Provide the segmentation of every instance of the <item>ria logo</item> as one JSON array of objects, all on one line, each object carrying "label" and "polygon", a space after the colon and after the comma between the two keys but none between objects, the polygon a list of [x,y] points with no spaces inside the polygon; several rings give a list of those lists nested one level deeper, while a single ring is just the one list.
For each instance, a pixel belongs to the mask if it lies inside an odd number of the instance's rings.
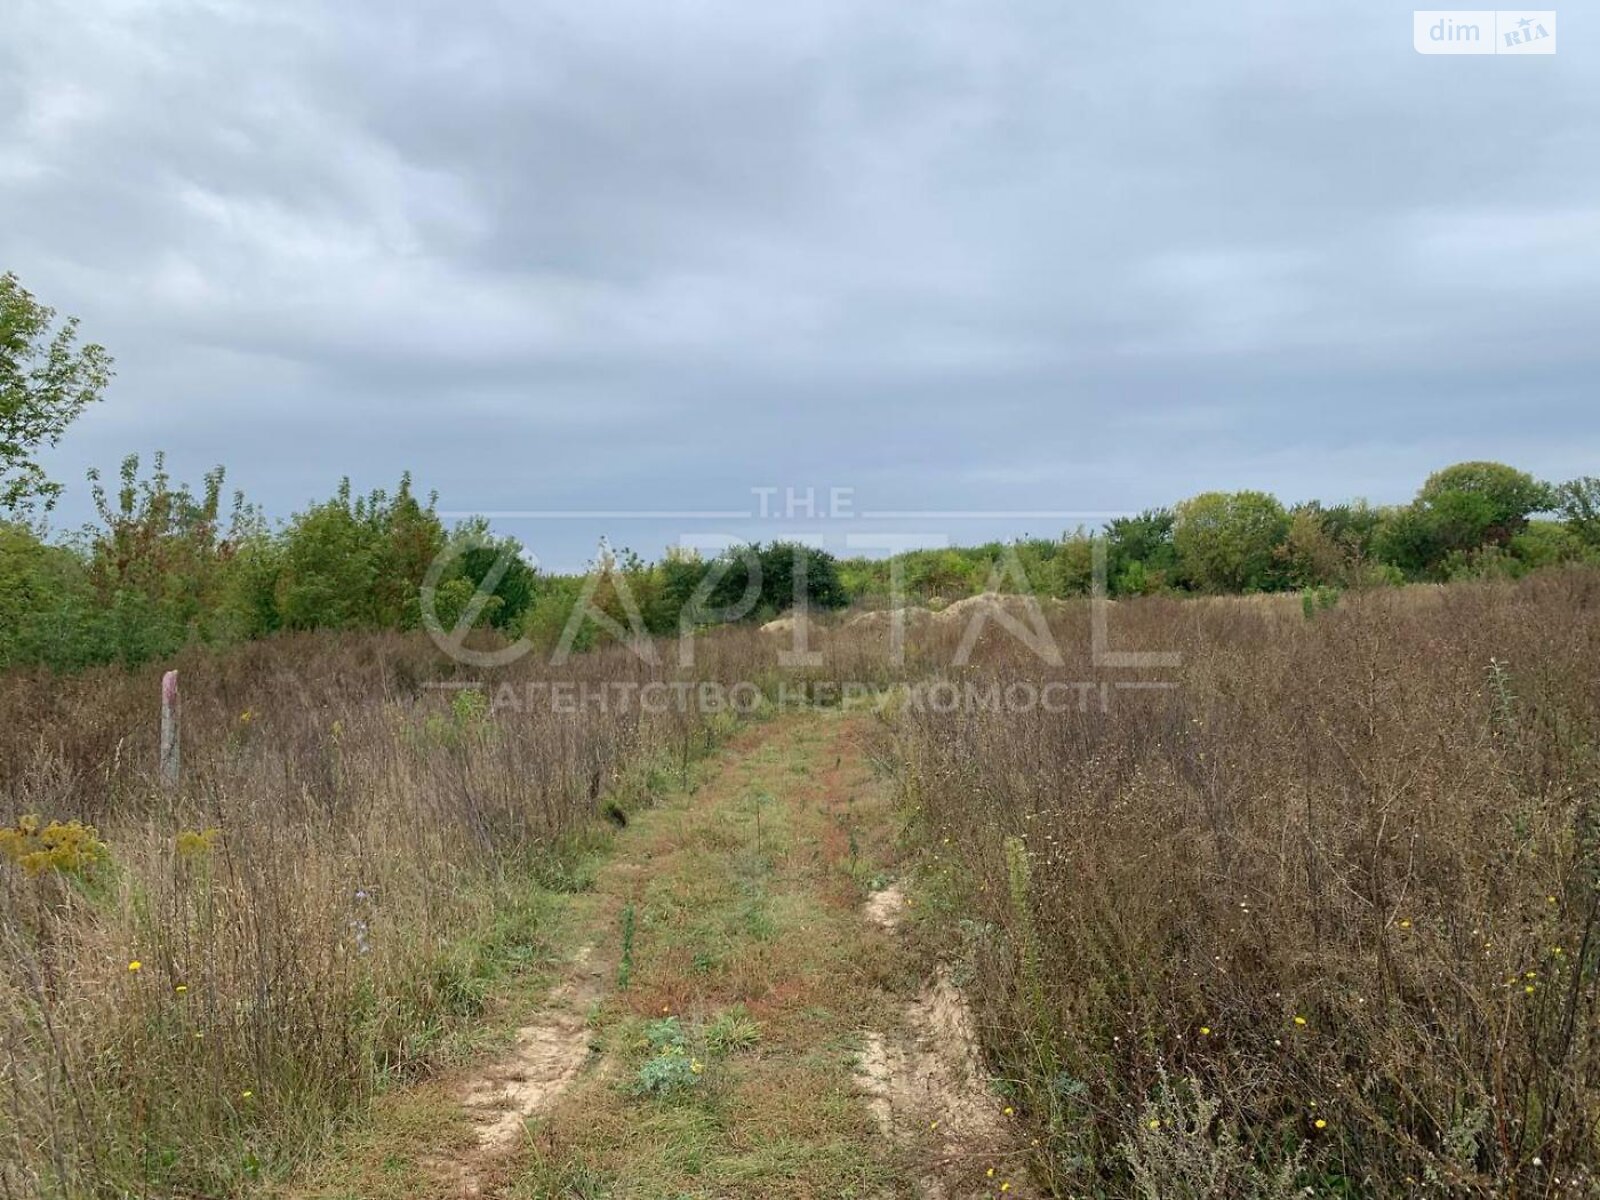
[{"label": "ria logo", "polygon": [[1556,12],[1551,10],[1419,10],[1414,12],[1414,48],[1422,54],[1554,54],[1556,50]]},{"label": "ria logo", "polygon": [[[1551,53],[1554,49],[1554,36],[1545,25],[1533,17],[1524,15],[1516,23],[1516,27],[1501,34],[1503,46],[1508,52],[1520,47],[1525,48],[1530,47],[1536,42],[1549,41]],[[1553,29],[1555,15],[1551,12],[1549,24]]]}]

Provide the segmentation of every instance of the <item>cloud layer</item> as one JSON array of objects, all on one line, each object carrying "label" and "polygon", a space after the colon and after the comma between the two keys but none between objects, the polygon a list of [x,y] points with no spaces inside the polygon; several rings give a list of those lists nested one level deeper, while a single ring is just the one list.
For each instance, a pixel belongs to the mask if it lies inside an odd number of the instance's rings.
[{"label": "cloud layer", "polygon": [[[130,451],[166,447],[181,474],[224,462],[233,481],[282,516],[351,474],[361,487],[389,483],[407,466],[452,509],[747,508],[753,486],[853,486],[860,508],[1105,510],[1144,507],[1213,486],[1261,486],[1284,495],[1407,497],[1430,468],[1464,457],[1498,457],[1555,477],[1597,470],[1594,328],[1600,323],[1600,182],[1593,52],[1573,31],[1554,58],[1426,58],[1413,53],[1409,8],[1248,0],[1223,12],[1162,0],[1126,13],[1026,0],[749,5],[713,0],[357,5],[22,0],[0,51],[0,262],[118,355],[120,379],[52,461],[69,481]],[[573,523],[540,533],[503,522],[567,564],[604,528]],[[84,517],[81,487],[62,516]]]}]

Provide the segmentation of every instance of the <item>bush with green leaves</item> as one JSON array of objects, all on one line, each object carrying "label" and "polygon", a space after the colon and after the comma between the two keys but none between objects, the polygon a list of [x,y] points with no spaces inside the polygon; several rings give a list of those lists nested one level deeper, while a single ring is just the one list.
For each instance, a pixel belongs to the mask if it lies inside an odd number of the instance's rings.
[{"label": "bush with green leaves", "polygon": [[431,498],[425,505],[412,494],[410,475],[404,475],[393,497],[381,489],[355,498],[348,478],[342,482],[334,498],[295,516],[285,533],[281,572],[276,587],[276,606],[284,628],[415,628],[421,621],[419,590],[427,571],[445,547],[445,531],[434,512]]},{"label": "bush with green leaves", "polygon": [[1553,507],[1567,529],[1588,547],[1600,549],[1600,478],[1587,476],[1566,482],[1553,489],[1552,497]]},{"label": "bush with green leaves", "polygon": [[1169,508],[1148,509],[1132,517],[1115,518],[1106,525],[1108,583],[1113,594],[1142,594],[1160,589],[1175,579],[1178,563],[1173,537],[1175,515]]},{"label": "bush with green leaves", "polygon": [[666,1097],[689,1090],[699,1084],[705,1065],[691,1053],[683,1028],[676,1017],[667,1017],[650,1023],[644,1029],[644,1041],[651,1054],[639,1068],[629,1085],[629,1092],[640,1097]]},{"label": "bush with green leaves", "polygon": [[1181,574],[1197,590],[1211,592],[1250,592],[1270,590],[1281,583],[1277,551],[1289,533],[1290,519],[1280,502],[1266,492],[1244,491],[1234,493],[1208,492],[1182,502],[1176,510],[1172,535]]}]

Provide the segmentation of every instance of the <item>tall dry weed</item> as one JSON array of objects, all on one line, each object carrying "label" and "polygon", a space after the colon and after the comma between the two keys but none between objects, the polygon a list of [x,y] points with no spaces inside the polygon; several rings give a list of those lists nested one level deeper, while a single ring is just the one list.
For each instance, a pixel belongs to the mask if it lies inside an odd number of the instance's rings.
[{"label": "tall dry weed", "polygon": [[[1010,937],[989,940],[975,979],[994,1045],[1048,1139],[1046,1159],[1062,1193],[1148,1194],[1153,1151],[1130,1174],[1127,1147],[1144,1144],[1136,1122],[1171,1079],[1187,1079],[1269,1175],[1298,1158],[1300,1181],[1328,1194],[1543,1194],[1595,1186],[1600,1122],[1600,573],[1572,570],[1510,583],[1351,593],[1313,619],[1240,601],[1119,603],[1110,624],[1118,646],[1182,652],[1171,690],[1121,691],[1078,712],[905,709],[897,719],[907,783],[926,829],[960,857],[958,904]],[[1088,660],[1088,613],[1075,610],[1054,621],[1069,661],[1042,675],[1067,681],[1105,678]],[[1039,664],[1004,637],[981,651],[963,679],[1041,678]],[[1018,876],[1026,880],[1027,912],[1017,912]]]},{"label": "tall dry weed", "polygon": [[[527,703],[496,711],[485,692],[450,686],[468,682],[422,639],[309,635],[182,657],[184,782],[170,794],[156,780],[157,671],[0,677],[0,829],[31,816],[89,826],[106,851],[101,861],[44,863],[0,854],[0,1196],[231,1195],[285,1172],[386,1081],[427,1071],[461,1054],[496,974],[537,965],[545,953],[550,890],[573,886],[571,847],[582,844],[601,800],[622,803],[670,780],[709,735],[701,713]],[[559,678],[597,686],[657,678],[663,673],[617,648],[577,658]],[[724,641],[703,670],[745,673],[740,658],[755,640]],[[519,691],[548,672],[532,659],[495,679]]]}]

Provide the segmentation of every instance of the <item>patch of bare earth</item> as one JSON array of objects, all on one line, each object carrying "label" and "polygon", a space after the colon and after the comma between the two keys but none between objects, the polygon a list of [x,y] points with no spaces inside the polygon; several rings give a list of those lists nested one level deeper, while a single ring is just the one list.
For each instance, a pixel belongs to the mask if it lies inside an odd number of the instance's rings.
[{"label": "patch of bare earth", "polygon": [[896,883],[871,894],[864,907],[863,913],[869,922],[888,932],[894,932],[899,926],[906,902],[905,892]]},{"label": "patch of bare earth", "polygon": [[474,1126],[476,1145],[455,1162],[435,1161],[431,1165],[460,1197],[481,1197],[498,1164],[520,1149],[528,1120],[549,1110],[562,1093],[580,1076],[590,1057],[589,1011],[602,997],[604,971],[594,960],[593,947],[585,947],[575,956],[570,976],[550,993],[548,1003],[532,1022],[518,1029],[512,1050],[504,1057],[478,1070],[461,1084],[457,1098]]},{"label": "patch of bare earth", "polygon": [[[918,1180],[929,1200],[995,1194],[1003,1176],[1009,1196],[1024,1197],[1032,1194],[1024,1181],[998,1166],[1012,1159],[1013,1133],[983,1069],[976,1027],[965,998],[942,966],[929,984],[903,1008],[900,1028],[889,1032],[866,1031],[857,1073],[858,1084],[881,1131],[890,1139],[927,1159]],[[890,932],[898,928],[906,901],[902,889],[893,887],[874,893],[863,910],[869,921]],[[977,1175],[992,1187],[962,1183]],[[984,1174],[990,1166],[996,1166],[995,1177]]]}]

